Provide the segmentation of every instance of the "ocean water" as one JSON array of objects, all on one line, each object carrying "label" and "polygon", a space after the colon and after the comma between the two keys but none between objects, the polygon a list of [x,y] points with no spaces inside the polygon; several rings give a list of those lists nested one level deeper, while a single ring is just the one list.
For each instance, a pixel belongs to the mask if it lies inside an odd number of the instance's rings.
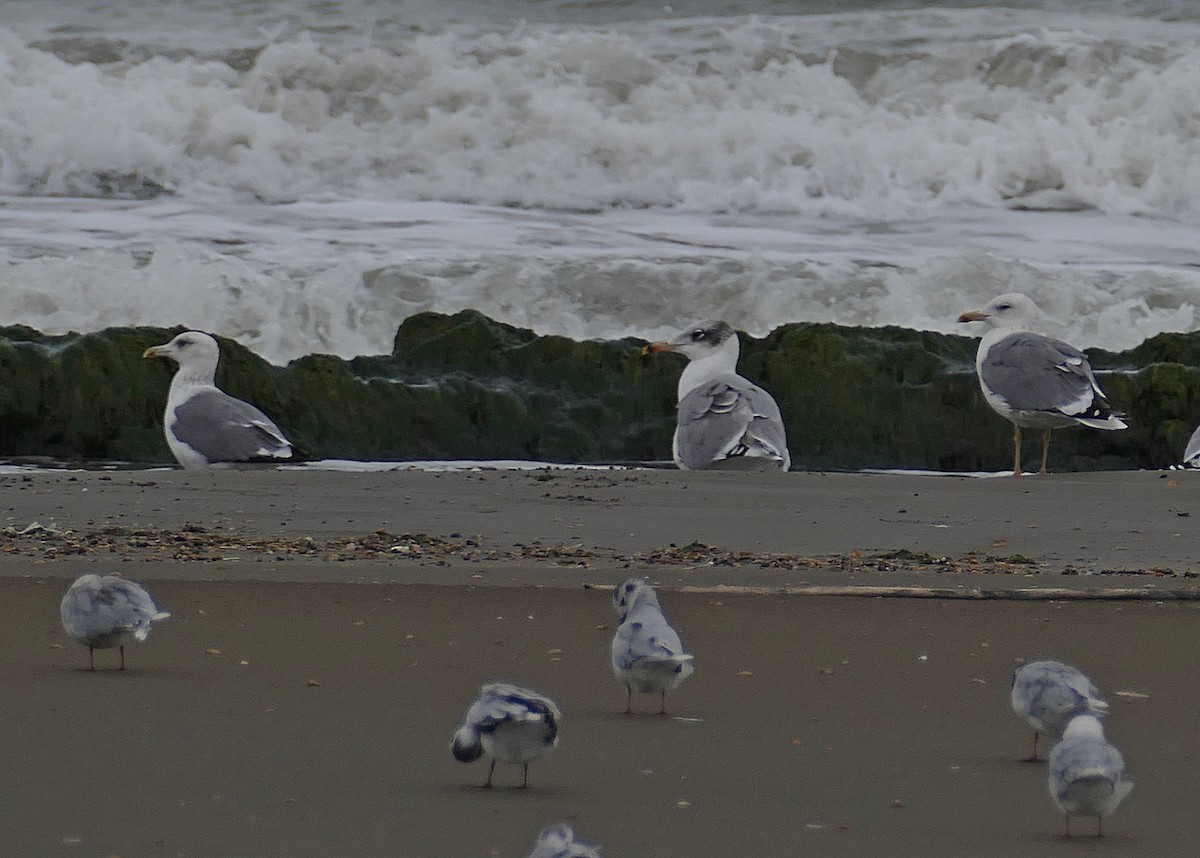
[{"label": "ocean water", "polygon": [[398,323],[417,311],[474,308],[502,321],[574,337],[663,336],[694,319],[719,316],[758,336],[785,322],[806,320],[955,331],[957,315],[1004,291],[1024,290],[1046,309],[1052,330],[1081,345],[1127,348],[1158,332],[1196,330],[1200,303],[1200,4],[1149,0],[960,2],[532,0],[321,0],[36,3],[0,0],[0,319],[56,333],[131,324],[186,325],[234,337],[276,362],[319,351],[346,356],[387,352]]}]

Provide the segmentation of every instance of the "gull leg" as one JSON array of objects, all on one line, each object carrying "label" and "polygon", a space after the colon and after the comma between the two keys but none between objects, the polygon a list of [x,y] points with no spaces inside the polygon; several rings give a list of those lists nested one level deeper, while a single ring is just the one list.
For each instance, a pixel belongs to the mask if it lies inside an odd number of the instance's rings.
[{"label": "gull leg", "polygon": [[1042,437],[1042,450],[1041,467],[1039,473],[1043,475],[1047,473],[1048,454],[1051,434],[1051,429],[1044,429]]},{"label": "gull leg", "polygon": [[1098,814],[1097,817],[1097,830],[1096,837],[1103,837],[1102,820],[1102,816]]},{"label": "gull leg", "polygon": [[627,685],[627,704],[623,714],[632,714],[632,687],[629,685]]},{"label": "gull leg", "polygon": [[125,662],[125,652],[123,644],[119,646],[120,658],[120,665],[119,670],[123,671],[126,669]]},{"label": "gull leg", "polygon": [[1071,837],[1070,826],[1070,816],[1068,813],[1065,817],[1065,837]]},{"label": "gull leg", "polygon": [[88,670],[95,672],[94,657],[94,646],[89,645],[89,665]]},{"label": "gull leg", "polygon": [[486,780],[482,787],[486,789],[492,787],[492,781],[496,760],[493,758],[490,765],[488,775]]},{"label": "gull leg", "polygon": [[521,786],[522,790],[528,787],[528,762],[523,764],[524,773],[523,782]]},{"label": "gull leg", "polygon": [[661,692],[661,707],[658,715],[666,715],[667,713],[665,698],[665,688]]},{"label": "gull leg", "polygon": [[1038,762],[1038,748],[1040,733],[1035,730],[1033,734],[1033,747],[1031,755],[1028,759],[1029,762]]},{"label": "gull leg", "polygon": [[1021,461],[1021,454],[1022,432],[1020,425],[1014,424],[1014,457],[1013,476],[1022,476]]}]

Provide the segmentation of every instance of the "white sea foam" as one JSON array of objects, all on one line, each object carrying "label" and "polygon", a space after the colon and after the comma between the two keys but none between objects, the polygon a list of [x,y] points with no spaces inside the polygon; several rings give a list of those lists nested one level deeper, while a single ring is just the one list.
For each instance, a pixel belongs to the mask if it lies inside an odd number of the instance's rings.
[{"label": "white sea foam", "polygon": [[131,324],[187,325],[234,336],[276,362],[319,350],[344,355],[387,352],[398,322],[417,311],[476,308],[503,321],[576,337],[662,336],[690,317],[720,316],[758,335],[788,320],[955,330],[956,314],[1010,288],[1030,292],[1073,342],[1124,349],[1157,332],[1196,328],[1200,289],[1192,245],[1200,207],[1200,23],[1184,4],[1125,2],[1007,8],[852,10],[834,14],[748,17],[737,0],[706,0],[700,19],[624,3],[547,3],[541,20],[514,23],[529,4],[489,4],[469,26],[438,4],[400,8],[394,3],[205,3],[161,16],[134,0],[113,4],[92,20],[66,20],[1,0],[0,131],[0,318],[54,332]]}]

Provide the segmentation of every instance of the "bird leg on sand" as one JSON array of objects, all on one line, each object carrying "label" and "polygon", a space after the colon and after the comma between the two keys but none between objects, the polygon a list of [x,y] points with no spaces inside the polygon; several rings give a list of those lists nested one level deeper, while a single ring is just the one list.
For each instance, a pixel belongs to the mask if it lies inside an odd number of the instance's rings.
[{"label": "bird leg on sand", "polygon": [[125,662],[125,655],[124,646],[123,644],[119,646],[120,660],[120,665],[119,670],[123,671],[126,669]]},{"label": "bird leg on sand", "polygon": [[1065,837],[1071,837],[1070,826],[1070,816],[1068,813],[1065,817]]},{"label": "bird leg on sand", "polygon": [[627,705],[625,709],[623,714],[632,714],[632,687],[627,684]]},{"label": "bird leg on sand", "polygon": [[1096,837],[1103,837],[1102,820],[1102,816],[1098,814],[1097,817],[1097,830]]},{"label": "bird leg on sand", "polygon": [[665,689],[661,689],[661,707],[658,715],[667,715],[667,712],[665,698]]},{"label": "bird leg on sand", "polygon": [[1049,449],[1051,433],[1051,429],[1047,428],[1043,430],[1042,445],[1042,452],[1041,467],[1039,473],[1043,475],[1047,474],[1048,453]]},{"label": "bird leg on sand", "polygon": [[1022,476],[1021,457],[1022,431],[1020,425],[1014,424],[1014,457],[1013,476]]},{"label": "bird leg on sand", "polygon": [[523,764],[524,773],[523,782],[521,786],[522,790],[528,787],[528,762]]},{"label": "bird leg on sand", "polygon": [[94,646],[89,644],[89,665],[88,670],[95,672],[94,657]]},{"label": "bird leg on sand", "polygon": [[1027,760],[1029,762],[1039,762],[1038,754],[1039,732],[1035,730],[1033,734],[1033,747],[1031,755]]},{"label": "bird leg on sand", "polygon": [[493,758],[490,765],[487,778],[482,787],[486,789],[492,787],[492,778],[495,768],[496,760]]}]

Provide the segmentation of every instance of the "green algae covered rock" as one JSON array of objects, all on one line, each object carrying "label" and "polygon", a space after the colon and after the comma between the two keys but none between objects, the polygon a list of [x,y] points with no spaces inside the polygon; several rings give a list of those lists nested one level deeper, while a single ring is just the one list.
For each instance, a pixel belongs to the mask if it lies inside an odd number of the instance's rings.
[{"label": "green algae covered rock", "polygon": [[[392,354],[343,360],[327,355],[309,355],[282,367],[273,366],[231,340],[221,339],[222,355],[217,382],[228,393],[252,401],[280,424],[300,450],[309,456],[393,460],[440,458],[512,458],[575,462],[625,462],[669,459],[674,425],[676,381],[685,361],[674,353],[643,356],[639,339],[579,342],[504,325],[471,310],[451,316],[423,312],[405,321],[397,331]],[[773,392],[784,413],[794,467],[804,469],[911,468],[938,470],[1002,470],[1011,466],[1011,426],[987,408],[973,373],[975,339],[893,328],[850,328],[827,324],[788,324],[760,340],[742,337],[741,373]],[[25,327],[0,328],[0,456],[147,462],[170,462],[160,423],[173,366],[140,358],[145,347],[168,341],[181,328],[115,328],[88,335],[46,336]],[[1169,334],[1117,355],[1093,350],[1092,360],[1113,403],[1129,414],[1130,429],[1118,433],[1072,428],[1054,432],[1051,470],[1161,467],[1177,461],[1200,413],[1200,334]],[[1027,433],[1026,465],[1037,462],[1037,433]]]}]

